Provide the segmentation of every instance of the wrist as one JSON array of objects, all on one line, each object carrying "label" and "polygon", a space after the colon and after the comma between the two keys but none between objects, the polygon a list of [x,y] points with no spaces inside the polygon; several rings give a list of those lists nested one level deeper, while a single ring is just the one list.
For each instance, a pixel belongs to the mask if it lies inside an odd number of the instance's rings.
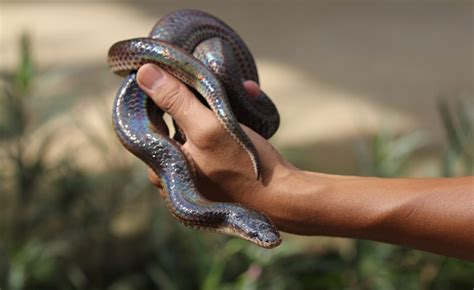
[{"label": "wrist", "polygon": [[320,179],[322,175],[301,170],[289,164],[283,164],[274,171],[273,177],[268,189],[268,197],[263,211],[272,219],[280,230],[291,233],[298,234],[314,234],[317,230],[314,226],[316,217],[324,214],[324,208],[318,207],[318,200],[324,196],[324,192],[328,189],[326,182],[314,182]]},{"label": "wrist", "polygon": [[369,178],[326,174],[303,171],[291,166],[285,166],[276,180],[272,190],[274,205],[270,207],[267,213],[281,230],[299,235],[316,235],[358,237],[363,236],[365,231],[379,218],[380,213],[378,209],[373,207],[356,194]]}]

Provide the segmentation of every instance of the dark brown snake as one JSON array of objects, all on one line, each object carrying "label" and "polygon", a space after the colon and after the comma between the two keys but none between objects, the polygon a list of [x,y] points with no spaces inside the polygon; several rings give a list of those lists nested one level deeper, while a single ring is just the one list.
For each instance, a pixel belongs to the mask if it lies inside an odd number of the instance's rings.
[{"label": "dark brown snake", "polygon": [[131,152],[151,167],[158,176],[163,187],[168,208],[179,221],[190,227],[221,232],[240,237],[266,248],[273,248],[281,243],[281,237],[277,229],[265,214],[231,203],[218,203],[207,200],[199,193],[191,166],[180,148],[186,137],[178,127],[173,140],[168,135],[161,118],[163,113],[147,96],[139,87],[136,81],[136,70],[145,63],[153,63],[158,65],[194,90],[197,97],[213,111],[228,133],[245,149],[251,160],[258,180],[259,176],[259,160],[256,148],[242,129],[239,122],[248,126],[265,138],[272,137],[279,125],[279,116],[276,108],[269,98],[263,93],[254,100],[248,97],[242,83],[246,80],[252,80],[258,83],[258,76],[254,60],[248,48],[235,31],[216,17],[197,10],[179,10],[164,17],[155,25],[147,38],[136,38],[115,43],[109,50],[108,61],[113,72],[125,77],[116,97],[113,110],[113,119],[115,130],[122,144]]}]

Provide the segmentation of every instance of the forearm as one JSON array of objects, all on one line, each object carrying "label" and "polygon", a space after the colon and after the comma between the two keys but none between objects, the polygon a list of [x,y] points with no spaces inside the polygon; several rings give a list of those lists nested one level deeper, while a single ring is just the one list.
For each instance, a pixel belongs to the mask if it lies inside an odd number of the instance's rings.
[{"label": "forearm", "polygon": [[[403,245],[433,252],[474,260],[474,177],[439,179],[395,179],[364,177],[350,177],[309,173],[291,169],[277,190],[273,212],[269,207],[269,214],[282,230],[298,234],[311,235],[324,235],[368,239]],[[278,201],[284,204],[278,206]]]}]

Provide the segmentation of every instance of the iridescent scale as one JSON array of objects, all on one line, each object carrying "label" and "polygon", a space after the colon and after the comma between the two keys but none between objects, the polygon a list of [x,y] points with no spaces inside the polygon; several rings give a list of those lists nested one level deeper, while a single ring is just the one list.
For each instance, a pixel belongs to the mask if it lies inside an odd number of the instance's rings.
[{"label": "iridescent scale", "polygon": [[152,168],[159,177],[166,195],[166,202],[173,215],[181,222],[190,227],[217,231],[241,237],[263,247],[269,248],[277,246],[281,241],[278,231],[266,215],[236,204],[211,202],[203,197],[197,189],[192,169],[180,147],[178,140],[186,140],[178,127],[175,141],[169,137],[161,117],[163,112],[151,102],[136,82],[136,70],[145,63],[155,63],[195,90],[215,114],[226,130],[248,153],[258,178],[259,172],[259,162],[257,150],[242,129],[239,122],[246,124],[264,137],[269,138],[277,130],[279,123],[278,112],[269,98],[263,92],[254,102],[247,97],[242,84],[244,80],[259,81],[254,61],[247,47],[236,33],[222,21],[206,13],[194,10],[180,10],[163,17],[153,28],[149,38],[138,38],[117,42],[109,50],[108,61],[113,72],[125,77],[114,103],[113,119],[116,132],[123,145],[130,151]]}]

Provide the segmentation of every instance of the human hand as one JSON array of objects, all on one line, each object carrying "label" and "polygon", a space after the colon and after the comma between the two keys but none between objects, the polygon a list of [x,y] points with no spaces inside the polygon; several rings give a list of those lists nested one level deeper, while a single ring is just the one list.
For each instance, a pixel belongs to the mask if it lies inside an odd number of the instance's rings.
[{"label": "human hand", "polygon": [[[258,210],[268,212],[273,203],[276,184],[275,180],[286,174],[286,169],[292,167],[280,155],[269,142],[249,128],[241,125],[257,149],[261,164],[261,179],[257,181],[251,163],[246,152],[228,133],[212,111],[204,106],[185,85],[156,65],[148,64],[140,68],[137,75],[138,84],[153,100],[160,108],[172,116],[185,133],[187,141],[182,145],[182,149],[194,165],[198,178],[198,187],[201,193],[211,200],[237,202]],[[243,84],[251,97],[257,97],[260,93],[258,85],[252,81],[248,81]],[[149,177],[152,183],[160,187],[159,177],[149,168]]]}]

